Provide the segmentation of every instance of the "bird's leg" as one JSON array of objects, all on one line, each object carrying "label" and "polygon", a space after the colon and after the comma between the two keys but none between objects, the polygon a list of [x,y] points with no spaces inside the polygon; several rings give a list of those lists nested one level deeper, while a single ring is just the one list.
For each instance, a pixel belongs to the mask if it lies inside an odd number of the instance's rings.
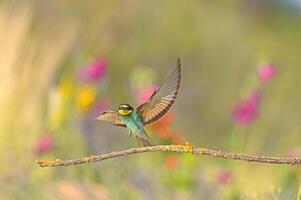
[{"label": "bird's leg", "polygon": [[130,130],[128,130],[128,136],[131,137],[132,135],[132,131]]}]

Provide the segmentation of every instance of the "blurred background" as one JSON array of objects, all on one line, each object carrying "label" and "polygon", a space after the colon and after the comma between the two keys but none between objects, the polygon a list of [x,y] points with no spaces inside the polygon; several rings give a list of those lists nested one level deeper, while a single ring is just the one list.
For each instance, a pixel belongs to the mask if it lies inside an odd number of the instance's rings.
[{"label": "blurred background", "polygon": [[193,199],[300,199],[300,167],[267,165],[172,153],[139,154],[97,163],[63,168],[41,168],[35,163],[35,159],[69,159],[105,153],[137,146],[135,138],[129,138],[125,129],[94,120],[95,116],[107,109],[116,109],[121,102],[136,106],[144,102],[163,81],[174,66],[178,55],[182,60],[182,84],[178,98],[171,111],[155,124],[148,126],[147,131],[155,144],[182,144],[188,142],[195,146],[261,155],[299,157],[301,152],[300,137],[301,130],[300,89],[301,59],[301,0],[276,0],[188,1],[175,0],[171,1],[93,1],[85,2],[77,0],[51,1],[2,1],[0,3],[0,199],[168,199],[172,200]]}]

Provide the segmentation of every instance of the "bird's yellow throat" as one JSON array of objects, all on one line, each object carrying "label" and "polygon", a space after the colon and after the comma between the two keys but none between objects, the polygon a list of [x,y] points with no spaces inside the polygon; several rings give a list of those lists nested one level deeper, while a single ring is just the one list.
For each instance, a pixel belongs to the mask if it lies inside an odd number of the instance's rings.
[{"label": "bird's yellow throat", "polygon": [[129,110],[125,110],[119,109],[118,112],[121,116],[126,116],[130,114],[132,112]]}]

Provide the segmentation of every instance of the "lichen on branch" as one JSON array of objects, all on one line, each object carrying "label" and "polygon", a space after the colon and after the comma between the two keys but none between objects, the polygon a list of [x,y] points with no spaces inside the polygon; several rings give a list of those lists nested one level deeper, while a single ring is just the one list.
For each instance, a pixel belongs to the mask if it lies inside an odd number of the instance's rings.
[{"label": "lichen on branch", "polygon": [[75,165],[100,161],[120,157],[127,156],[133,154],[139,153],[154,152],[166,152],[189,153],[195,155],[203,155],[211,157],[215,157],[233,160],[238,160],[250,162],[265,163],[275,164],[294,165],[301,165],[301,158],[274,157],[257,155],[251,155],[235,153],[227,152],[219,150],[215,150],[204,148],[198,147],[194,147],[190,144],[185,145],[161,145],[145,147],[141,147],[126,149],[127,150],[116,151],[109,153],[96,156],[93,155],[86,157],[76,159],[66,160],[57,159],[53,160],[37,160],[36,162],[42,167],[55,167],[64,166]]}]

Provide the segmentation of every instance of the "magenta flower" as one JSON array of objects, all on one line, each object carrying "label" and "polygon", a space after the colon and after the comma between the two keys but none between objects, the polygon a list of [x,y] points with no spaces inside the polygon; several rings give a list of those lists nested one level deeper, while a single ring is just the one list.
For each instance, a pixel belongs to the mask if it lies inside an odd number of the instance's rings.
[{"label": "magenta flower", "polygon": [[234,108],[233,115],[233,119],[237,124],[244,125],[248,124],[253,121],[256,117],[258,113],[258,103],[260,99],[261,95],[260,91],[254,91],[256,92],[252,92],[248,97],[237,104]]},{"label": "magenta flower", "polygon": [[53,147],[54,141],[52,135],[51,135],[48,133],[45,134],[39,138],[35,146],[34,151],[35,154],[39,155],[49,152]]},{"label": "magenta flower", "polygon": [[141,91],[138,94],[138,98],[137,96],[139,104],[145,103],[150,98],[153,93],[158,87],[155,85],[151,85],[149,86],[145,89]]},{"label": "magenta flower", "polygon": [[299,147],[291,147],[293,148],[289,148],[286,153],[288,157],[294,158],[299,157],[300,157],[301,153],[301,148]]},{"label": "magenta flower", "polygon": [[104,76],[106,69],[106,62],[102,59],[97,59],[95,60],[87,66],[79,71],[79,78],[84,81],[91,82],[97,81],[98,80]]},{"label": "magenta flower", "polygon": [[269,63],[262,65],[258,70],[258,76],[260,80],[265,82],[270,80],[275,74],[276,72],[276,68],[274,64]]},{"label": "magenta flower", "polygon": [[103,111],[107,110],[107,108],[108,108],[110,104],[109,105],[109,101],[105,100],[103,100],[95,102],[91,109],[90,113],[92,117],[96,117],[100,115]]},{"label": "magenta flower", "polygon": [[216,179],[217,183],[222,184],[226,184],[230,183],[232,179],[232,175],[231,171],[227,170],[223,170],[219,171],[216,175]]}]

